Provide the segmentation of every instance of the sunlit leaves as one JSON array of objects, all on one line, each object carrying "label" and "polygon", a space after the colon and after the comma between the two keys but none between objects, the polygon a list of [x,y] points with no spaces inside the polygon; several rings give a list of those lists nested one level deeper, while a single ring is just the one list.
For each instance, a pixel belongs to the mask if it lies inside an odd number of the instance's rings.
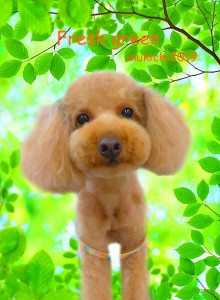
[{"label": "sunlit leaves", "polygon": [[5,41],[5,45],[9,53],[10,54],[14,57],[18,59],[26,59],[28,56],[28,52],[26,48],[23,43],[14,39],[6,39]]},{"label": "sunlit leaves", "polygon": [[203,245],[204,243],[204,238],[201,232],[200,232],[196,230],[192,230],[191,233],[191,237],[194,242],[198,244]]},{"label": "sunlit leaves", "polygon": [[146,83],[151,81],[151,77],[145,70],[139,69],[134,68],[131,73],[131,76],[136,80],[140,82],[144,82]]},{"label": "sunlit leaves", "polygon": [[173,45],[178,48],[180,48],[182,43],[182,39],[180,34],[174,31],[173,30],[170,36],[170,40]]},{"label": "sunlit leaves", "polygon": [[5,25],[8,21],[11,15],[12,11],[12,6],[13,8],[12,1],[13,0],[6,0],[8,1],[2,0],[0,0],[1,13],[0,22],[0,28]]},{"label": "sunlit leaves", "polygon": [[211,129],[213,134],[216,138],[217,139],[220,141],[220,118],[214,117],[213,124],[212,122]]},{"label": "sunlit leaves", "polygon": [[166,73],[162,67],[163,66],[161,66],[157,64],[151,64],[153,65],[149,65],[148,68],[149,71],[151,76],[157,79],[165,79],[167,78],[167,74]]},{"label": "sunlit leaves", "polygon": [[189,189],[184,187],[182,187],[174,189],[175,197],[176,195],[177,200],[185,204],[191,204],[196,202],[196,198],[193,192]]},{"label": "sunlit leaves", "polygon": [[216,290],[218,288],[219,284],[218,277],[220,273],[219,272],[215,267],[213,267],[209,269],[206,275],[206,282],[208,286],[211,290]]},{"label": "sunlit leaves", "polygon": [[[12,263],[16,261],[23,255],[26,248],[26,239],[23,231],[22,231],[15,227],[13,227],[8,229],[8,230],[12,230],[17,232],[16,244],[14,244],[14,247],[9,251],[5,251],[3,255],[4,260],[9,263]],[[10,240],[10,234],[11,233],[7,232],[7,236]]]},{"label": "sunlit leaves", "polygon": [[65,289],[61,289],[56,291],[51,292],[44,297],[43,299],[46,300],[61,300],[59,299],[67,300],[71,300],[76,299],[75,296],[75,295],[71,290]]},{"label": "sunlit leaves", "polygon": [[197,193],[200,199],[203,201],[206,199],[209,193],[209,187],[207,183],[203,180],[198,184],[197,189]]},{"label": "sunlit leaves", "polygon": [[193,276],[190,275],[185,273],[178,273],[176,274],[172,277],[171,282],[178,286],[185,286],[189,284],[193,280]]},{"label": "sunlit leaves", "polygon": [[198,214],[194,216],[188,221],[189,224],[195,228],[202,229],[203,229],[211,225],[214,221],[214,219],[208,215],[204,214]]},{"label": "sunlit leaves", "polygon": [[213,157],[205,157],[201,159],[200,158],[199,163],[203,170],[209,173],[213,173],[219,171],[220,171],[220,162],[217,158]]},{"label": "sunlit leaves", "polygon": [[203,248],[199,245],[191,242],[189,242],[181,245],[181,246],[177,248],[177,252],[184,257],[190,259],[196,258],[200,256],[205,252]]},{"label": "sunlit leaves", "polygon": [[115,70],[116,68],[116,66],[115,61],[108,56],[102,55],[97,55],[99,56],[92,57],[89,61],[86,68],[86,71],[91,72],[98,70]]},{"label": "sunlit leaves", "polygon": [[10,227],[12,228],[7,228],[0,231],[0,253],[4,254],[9,252],[11,251],[17,246],[19,234],[18,235],[18,231],[16,227]]},{"label": "sunlit leaves", "polygon": [[58,3],[59,14],[62,21],[70,26],[75,27],[83,27],[89,20],[91,13],[91,8],[87,0],[83,1],[77,0],[66,0],[68,1],[59,0]]},{"label": "sunlit leaves", "polygon": [[29,283],[34,294],[34,295],[38,295],[44,291],[44,290],[52,279],[54,271],[54,266],[52,261],[50,257],[46,252],[42,251],[40,251],[32,258],[28,266],[28,272],[27,270],[28,279]]},{"label": "sunlit leaves", "polygon": [[182,271],[188,274],[193,275],[195,274],[195,269],[194,264],[191,260],[184,257],[180,256],[180,266]]},{"label": "sunlit leaves", "polygon": [[220,235],[218,235],[215,240],[214,243],[214,247],[216,254],[220,256]]},{"label": "sunlit leaves", "polygon": [[220,143],[219,143],[215,141],[210,141],[207,145],[208,150],[212,153],[215,154],[220,154]]},{"label": "sunlit leaves", "polygon": [[201,206],[201,204],[199,203],[195,203],[191,204],[188,204],[185,209],[183,215],[184,217],[188,217],[192,216],[196,213],[197,213]]},{"label": "sunlit leaves", "polygon": [[200,291],[200,289],[196,286],[190,285],[188,285],[184,287],[178,291],[177,296],[180,299],[185,299],[183,300],[190,299],[195,299],[192,297],[195,297]]},{"label": "sunlit leaves", "polygon": [[20,159],[20,151],[18,150],[14,150],[11,155],[10,158],[10,165],[12,169],[13,167],[13,169],[17,167],[19,163]]},{"label": "sunlit leaves", "polygon": [[7,24],[3,27],[2,27],[0,32],[3,36],[4,37],[7,39],[13,39],[14,37],[14,31],[12,27],[13,26],[11,26],[8,24]]},{"label": "sunlit leaves", "polygon": [[62,58],[57,54],[55,54],[52,58],[50,70],[51,74],[58,80],[60,80],[61,79],[65,72],[65,64]]},{"label": "sunlit leaves", "polygon": [[23,71],[23,75],[24,79],[27,83],[32,84],[36,78],[36,75],[35,70],[32,64],[30,63],[28,63],[25,67]]},{"label": "sunlit leaves", "polygon": [[65,59],[70,59],[75,56],[75,55],[74,51],[70,48],[63,48],[59,50],[58,51],[57,53]]},{"label": "sunlit leaves", "polygon": [[0,77],[4,78],[8,78],[12,77],[17,74],[20,69],[22,62],[18,60],[11,60],[4,62],[0,67]]},{"label": "sunlit leaves", "polygon": [[33,0],[18,0],[18,6],[21,19],[29,30],[30,32],[41,33],[46,33],[50,32],[51,27],[51,23],[50,16],[48,13],[48,8],[49,10],[48,2],[50,5],[51,1]]},{"label": "sunlit leaves", "polygon": [[25,25],[24,22],[20,21],[15,25],[14,34],[16,40],[21,40],[28,34],[28,30],[27,30]]},{"label": "sunlit leaves", "polygon": [[40,75],[44,74],[50,69],[51,63],[51,62],[53,55],[52,53],[46,53],[36,58],[34,65],[34,70],[35,68],[36,75]]}]

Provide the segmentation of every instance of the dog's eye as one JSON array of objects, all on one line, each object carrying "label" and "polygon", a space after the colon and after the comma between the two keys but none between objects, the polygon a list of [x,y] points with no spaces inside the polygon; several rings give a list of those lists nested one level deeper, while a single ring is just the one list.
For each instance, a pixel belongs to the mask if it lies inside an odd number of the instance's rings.
[{"label": "dog's eye", "polygon": [[127,107],[123,109],[121,113],[122,116],[126,118],[132,118],[133,114],[133,110],[131,108]]},{"label": "dog's eye", "polygon": [[83,125],[88,122],[89,122],[89,116],[85,114],[80,114],[77,118],[77,120],[78,124]]}]

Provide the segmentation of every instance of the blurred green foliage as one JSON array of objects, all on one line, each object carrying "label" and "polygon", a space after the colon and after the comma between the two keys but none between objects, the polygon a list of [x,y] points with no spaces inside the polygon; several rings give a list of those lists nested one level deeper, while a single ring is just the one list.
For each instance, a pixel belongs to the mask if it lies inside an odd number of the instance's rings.
[{"label": "blurred green foliage", "polygon": [[[80,281],[79,266],[80,262],[76,254],[77,249],[73,221],[75,217],[75,195],[53,195],[39,191],[24,179],[19,166],[19,151],[22,143],[33,125],[39,106],[52,103],[63,96],[67,87],[73,80],[86,71],[105,70],[118,70],[129,74],[143,84],[147,84],[168,95],[177,106],[184,111],[192,134],[192,145],[184,168],[174,176],[162,178],[145,171],[140,171],[139,176],[146,195],[148,207],[148,230],[149,252],[148,264],[151,275],[150,289],[153,299],[220,299],[219,292],[219,241],[219,183],[220,126],[219,124],[220,108],[218,104],[219,92],[219,77],[220,5],[219,1],[201,0],[162,1],[158,0],[136,1],[124,0],[98,2],[93,0],[85,1],[31,1],[0,1],[1,6],[0,29],[0,55],[1,59],[0,74],[0,113],[0,168],[1,172],[0,229],[0,299],[30,300],[35,299],[79,299]],[[81,45],[74,38],[68,47],[68,35],[87,36],[97,32],[104,37],[106,44],[92,45]],[[112,39],[116,36],[158,36],[160,41],[148,45],[131,43],[131,39]],[[114,272],[112,277],[114,299],[121,299],[120,273]],[[174,52],[175,60],[141,61],[141,57],[159,55],[171,58]],[[58,29],[66,31],[66,38],[61,39],[61,46],[57,43]],[[137,55],[138,61],[129,61],[129,55]],[[194,56],[186,56],[196,52],[196,60],[192,62]],[[181,62],[181,52],[185,56]],[[207,154],[206,143],[208,150],[211,154]]]}]

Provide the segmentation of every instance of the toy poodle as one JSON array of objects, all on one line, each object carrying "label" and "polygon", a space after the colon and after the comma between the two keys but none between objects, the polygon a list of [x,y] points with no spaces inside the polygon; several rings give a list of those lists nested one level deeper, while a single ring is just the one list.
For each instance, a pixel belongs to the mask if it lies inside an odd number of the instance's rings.
[{"label": "toy poodle", "polygon": [[82,286],[81,300],[112,300],[111,281],[111,271],[108,247],[109,243],[118,242],[121,246],[122,295],[124,300],[146,300],[150,299],[147,289],[148,277],[146,267],[146,213],[144,195],[137,178],[136,171],[141,167],[160,175],[167,175],[175,173],[181,166],[186,155],[190,139],[189,131],[181,114],[176,107],[154,91],[138,83],[127,75],[115,72],[96,72],[91,74],[87,74],[76,80],[70,87],[62,100],[42,109],[36,126],[24,145],[23,154],[23,166],[24,172],[28,179],[40,187],[48,191],[60,193],[77,192],[77,213],[76,222],[82,260]]}]

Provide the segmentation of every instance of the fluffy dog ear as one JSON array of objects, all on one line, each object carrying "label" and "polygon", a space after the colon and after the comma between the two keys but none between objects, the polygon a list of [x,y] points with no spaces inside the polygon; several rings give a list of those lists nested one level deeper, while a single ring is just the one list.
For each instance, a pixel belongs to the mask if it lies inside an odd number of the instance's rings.
[{"label": "fluffy dog ear", "polygon": [[36,126],[24,144],[22,155],[22,164],[24,173],[28,179],[37,185],[46,190],[60,193],[78,191],[83,179],[83,175],[74,165],[70,158],[69,151],[69,143],[68,141],[71,130],[70,123],[65,117],[60,108],[60,102],[58,102],[53,105],[46,107],[40,113]]},{"label": "fluffy dog ear", "polygon": [[146,126],[150,136],[152,144],[151,154],[148,161],[144,167],[160,175],[165,175],[172,174],[180,168],[183,163],[185,157],[190,143],[190,132],[180,112],[175,106],[164,99],[157,93],[146,88],[144,88],[144,95],[145,107],[147,115],[146,120]]}]

